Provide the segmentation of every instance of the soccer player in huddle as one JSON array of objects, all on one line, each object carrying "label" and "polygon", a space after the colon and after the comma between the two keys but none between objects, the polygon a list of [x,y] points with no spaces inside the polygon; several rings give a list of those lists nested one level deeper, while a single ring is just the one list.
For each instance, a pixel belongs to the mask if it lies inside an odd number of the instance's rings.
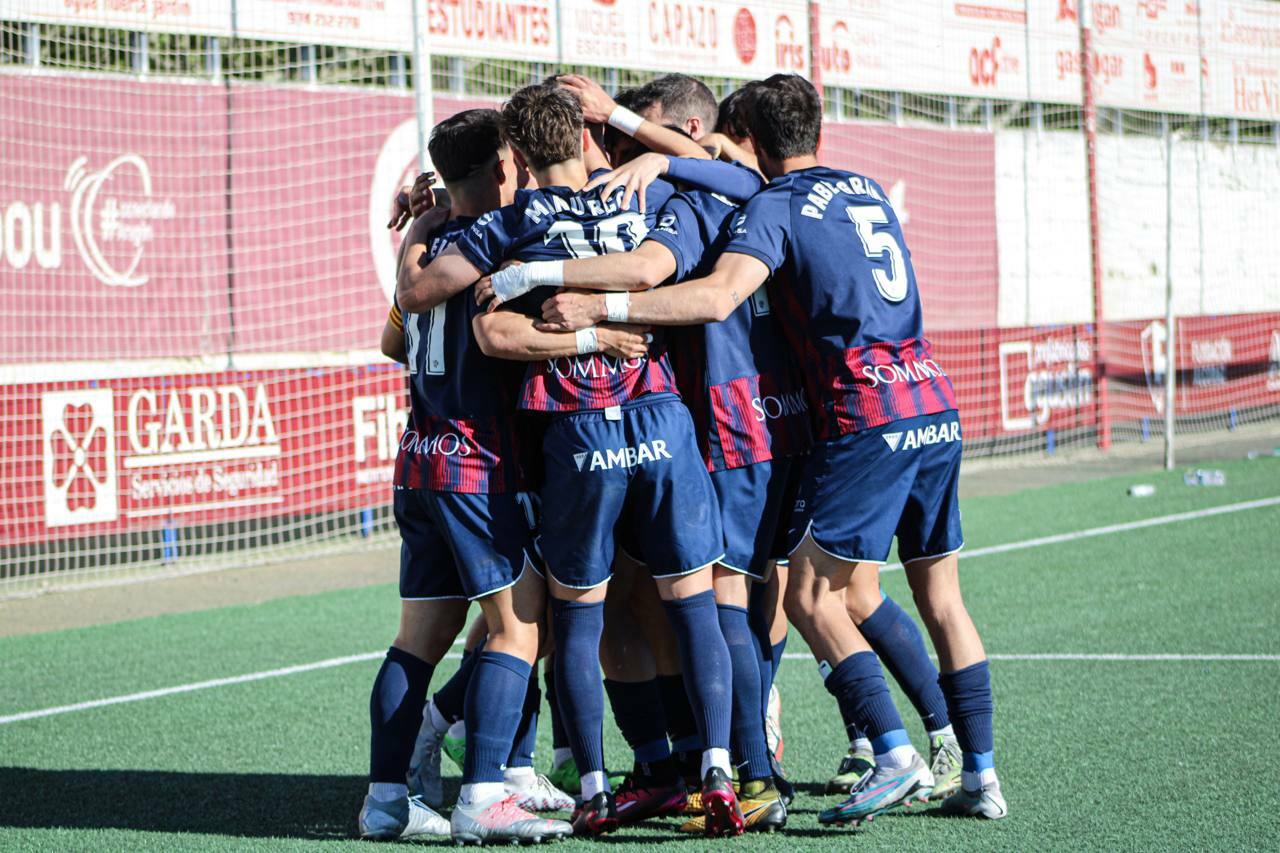
[{"label": "soccer player in huddle", "polygon": [[[733,753],[739,767],[741,802],[748,830],[775,829],[785,824],[786,808],[773,782],[773,771],[765,741],[764,704],[773,672],[767,626],[751,625],[748,609],[752,584],[764,581],[770,559],[782,555],[774,551],[776,531],[788,498],[791,456],[809,447],[808,412],[798,373],[773,318],[765,291],[759,291],[755,299],[741,305],[725,322],[673,330],[668,339],[682,395],[692,412],[704,463],[711,472],[725,552],[713,571],[719,623],[729,649],[733,673]],[[533,281],[553,277],[566,286],[616,291],[595,301],[606,317],[611,306],[626,306],[628,290],[644,290],[674,278],[696,277],[710,271],[737,205],[724,195],[692,190],[676,194],[658,212],[658,225],[635,251],[568,261],[539,261],[502,271],[477,292],[480,299],[495,288],[509,293],[524,292]],[[705,818],[695,816],[681,828],[690,832],[704,832]],[[743,169],[750,177],[743,182],[754,192],[761,180]],[[554,317],[565,328],[581,327],[568,318]],[[650,788],[661,788],[663,779],[647,781]]]},{"label": "soccer player in huddle", "polygon": [[[545,583],[539,571],[533,537],[536,520],[514,415],[520,374],[509,363],[484,356],[472,334],[473,301],[465,295],[423,291],[417,278],[423,266],[457,240],[484,213],[513,198],[517,174],[510,150],[501,140],[497,112],[472,109],[441,123],[433,132],[429,150],[453,200],[448,219],[419,216],[408,235],[397,290],[410,382],[411,418],[396,461],[394,508],[402,539],[400,591],[402,602],[401,629],[379,672],[371,695],[371,783],[359,821],[364,838],[394,838],[417,834],[451,834],[457,841],[564,837],[572,832],[569,823],[540,819],[520,808],[504,788],[504,772],[530,688],[531,671],[545,630]],[[432,671],[462,628],[469,600],[478,601],[489,631],[468,687],[465,714],[470,736],[460,797],[448,826],[417,797],[410,800],[406,777]]]},{"label": "soccer player in huddle", "polygon": [[[994,771],[991,687],[985,652],[961,597],[955,553],[962,547],[957,494],[961,439],[953,388],[923,335],[917,284],[897,219],[880,186],[864,176],[819,165],[816,156],[821,126],[821,101],[810,83],[793,75],[776,75],[753,88],[749,124],[754,151],[770,184],[739,213],[714,269],[705,277],[631,296],[625,310],[609,311],[609,316],[639,323],[674,325],[723,321],[768,281],[772,303],[804,372],[806,396],[815,417],[816,443],[805,467],[789,529],[791,575],[786,593],[787,614],[806,639],[845,718],[868,735],[877,764],[856,783],[847,799],[819,815],[821,823],[858,823],[897,805],[926,799],[936,783],[932,773],[912,747],[888,693],[877,657],[853,622],[867,626],[881,610],[878,569],[888,558],[895,535],[913,594],[939,655],[941,694],[962,753],[961,787],[943,801],[944,813],[1001,818],[1008,812]],[[597,297],[563,293],[547,308],[551,321],[576,313],[583,323],[597,310]],[[913,642],[886,637],[887,645],[905,649]]]},{"label": "soccer player in huddle", "polygon": [[[729,654],[717,622],[709,567],[719,559],[722,546],[711,483],[701,462],[689,413],[674,392],[674,379],[661,336],[652,342],[647,356],[627,359],[599,353],[598,328],[550,334],[576,348],[574,355],[525,345],[542,302],[550,295],[544,288],[476,321],[477,337],[490,353],[531,361],[521,394],[521,408],[545,413],[542,551],[547,561],[555,633],[557,690],[581,778],[583,802],[574,818],[575,831],[593,834],[617,827],[616,806],[604,772],[601,737],[604,701],[597,667],[603,603],[614,555],[616,529],[638,530],[639,554],[655,576],[665,609],[679,640],[684,671],[699,675],[686,681],[703,745],[702,799],[708,834],[741,833],[742,817],[730,779],[728,746],[731,711]],[[583,191],[589,177],[581,157],[586,135],[579,101],[564,88],[542,84],[517,91],[503,109],[505,135],[539,182],[540,190],[518,194],[514,204],[481,219],[455,249],[432,262],[438,280],[461,290],[506,260],[560,260],[631,249],[647,234],[652,216],[622,201],[622,191],[606,196]]]}]

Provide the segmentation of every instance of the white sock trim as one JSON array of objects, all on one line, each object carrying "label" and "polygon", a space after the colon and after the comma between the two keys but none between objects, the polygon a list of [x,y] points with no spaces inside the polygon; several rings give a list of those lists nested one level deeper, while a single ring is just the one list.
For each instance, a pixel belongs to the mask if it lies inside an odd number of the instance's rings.
[{"label": "white sock trim", "polygon": [[731,775],[731,769],[729,753],[727,749],[721,748],[708,748],[703,751],[702,757],[701,772],[703,776],[713,767],[719,768],[724,772]]},{"label": "white sock trim", "polygon": [[877,763],[887,769],[900,769],[909,766],[917,752],[912,745],[903,745],[891,748],[888,752],[874,755]]},{"label": "white sock trim", "polygon": [[406,784],[375,782],[368,785],[368,795],[375,800],[382,802],[390,802],[408,798],[408,789]]},{"label": "white sock trim", "polygon": [[504,782],[481,782],[462,785],[459,798],[461,803],[469,806],[483,804],[506,795]]},{"label": "white sock trim", "polygon": [[582,796],[584,802],[588,801],[598,793],[611,790],[606,774],[602,771],[595,771],[584,774],[580,777]]},{"label": "white sock trim", "polygon": [[432,701],[427,707],[427,711],[424,717],[434,731],[438,734],[446,734],[452,725],[441,714]]}]

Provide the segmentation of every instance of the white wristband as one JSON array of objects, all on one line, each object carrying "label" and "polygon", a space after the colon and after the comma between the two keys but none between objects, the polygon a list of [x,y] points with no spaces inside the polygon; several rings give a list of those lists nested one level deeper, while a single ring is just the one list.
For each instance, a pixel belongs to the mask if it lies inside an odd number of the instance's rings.
[{"label": "white wristband", "polygon": [[619,105],[614,108],[607,121],[609,125],[625,133],[629,136],[634,136],[643,123],[645,119],[631,110]]},{"label": "white wristband", "polygon": [[561,286],[564,282],[564,260],[553,260],[549,261],[536,261],[526,265],[529,269],[529,282],[532,287],[541,286]]},{"label": "white wristband", "polygon": [[597,337],[597,333],[595,327],[588,327],[575,332],[578,355],[584,355],[598,352],[599,348]]},{"label": "white wristband", "polygon": [[625,292],[606,293],[604,298],[607,317],[607,321],[617,323],[628,323],[629,311],[629,293]]}]

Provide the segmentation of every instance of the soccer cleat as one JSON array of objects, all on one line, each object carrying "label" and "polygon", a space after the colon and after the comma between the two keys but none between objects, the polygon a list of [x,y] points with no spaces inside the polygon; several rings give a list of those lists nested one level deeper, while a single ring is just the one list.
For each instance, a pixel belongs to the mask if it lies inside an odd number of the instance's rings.
[{"label": "soccer cleat", "polygon": [[488,842],[511,843],[531,842],[540,843],[545,840],[559,840],[567,837],[573,832],[570,824],[564,821],[539,818],[519,806],[514,796],[502,796],[481,804],[464,805],[461,801],[455,806],[451,816],[451,835],[456,845],[483,844]]},{"label": "soccer cleat", "polygon": [[601,791],[575,809],[572,819],[573,835],[596,836],[614,832],[619,827],[619,821],[614,794],[610,791]]},{"label": "soccer cleat", "polygon": [[935,800],[945,799],[961,788],[962,753],[954,735],[937,735],[930,739],[930,769],[935,781],[930,799]]},{"label": "soccer cleat", "polygon": [[730,778],[724,771],[717,767],[711,767],[703,778],[701,802],[703,812],[703,831],[706,836],[737,836],[743,833],[745,826],[744,818]]},{"label": "soccer cleat", "polygon": [[466,740],[465,735],[458,737],[446,732],[443,738],[442,747],[444,753],[455,765],[461,771],[464,767]]},{"label": "soccer cleat", "polygon": [[784,804],[789,807],[794,799],[796,792],[795,786],[791,783],[783,767],[775,757],[770,756],[770,764],[773,777],[773,784],[777,789]]},{"label": "soccer cleat", "polygon": [[768,698],[765,720],[765,729],[767,748],[776,760],[780,762],[783,756],[785,746],[781,728],[781,698],[776,684],[771,686]]},{"label": "soccer cleat", "polygon": [[[772,832],[784,828],[787,818],[787,812],[785,804],[778,790],[770,781],[756,780],[747,783],[739,794],[738,803],[747,832]],[[697,816],[687,821],[680,827],[681,832],[706,834],[706,816]]]},{"label": "soccer cleat", "polygon": [[704,812],[702,802],[702,791],[694,789],[687,792],[685,804],[681,811],[685,815],[702,815]]},{"label": "soccer cleat", "polygon": [[621,825],[633,824],[654,817],[677,815],[684,811],[687,799],[685,786],[678,776],[663,778],[640,771],[632,771],[616,790],[616,803],[618,817]]},{"label": "soccer cleat", "polygon": [[547,776],[553,786],[575,797],[581,793],[580,775],[577,769],[576,763],[573,758],[569,758],[553,767]]},{"label": "soccer cleat", "polygon": [[851,747],[848,753],[841,761],[837,774],[829,779],[826,785],[825,793],[847,793],[860,783],[866,776],[873,772],[876,766],[874,755],[869,752],[857,752]]},{"label": "soccer cleat", "polygon": [[520,807],[535,812],[568,810],[574,808],[575,802],[573,798],[552,784],[545,774],[537,774],[532,781],[522,786],[507,784],[506,793],[515,796]]},{"label": "soccer cleat", "polygon": [[407,781],[410,794],[421,798],[425,804],[433,808],[440,808],[443,804],[444,798],[441,771],[441,749],[442,735],[433,728],[429,722],[424,722],[417,737],[411,759]]},{"label": "soccer cleat", "polygon": [[851,790],[848,798],[834,807],[822,811],[818,816],[819,823],[823,825],[852,823],[856,826],[900,805],[909,806],[916,802],[927,802],[934,781],[932,775],[918,754],[914,754],[911,762],[906,768],[890,769],[879,764]]},{"label": "soccer cleat", "polygon": [[388,840],[435,836],[448,836],[450,832],[449,822],[427,806],[417,797],[393,801],[380,801],[366,795],[359,817],[359,830],[362,838],[373,840]]},{"label": "soccer cleat", "polygon": [[940,813],[949,816],[963,816],[982,817],[993,820],[1001,819],[1007,816],[1008,808],[1001,791],[998,781],[992,781],[983,786],[979,791],[971,792],[961,788],[944,800],[940,808]]}]

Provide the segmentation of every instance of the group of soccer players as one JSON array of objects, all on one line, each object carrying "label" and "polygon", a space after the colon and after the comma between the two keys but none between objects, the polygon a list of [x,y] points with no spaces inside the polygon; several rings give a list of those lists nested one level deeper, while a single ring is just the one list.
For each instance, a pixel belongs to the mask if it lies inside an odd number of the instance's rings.
[{"label": "group of soccer players", "polygon": [[[411,407],[395,470],[394,510],[402,538],[400,628],[372,687],[370,787],[358,820],[361,835],[375,840],[450,835],[456,843],[516,842],[608,833],[641,820],[677,816],[682,831],[722,837],[783,828],[794,790],[782,772],[775,687],[790,622],[804,638],[849,733],[850,747],[828,789],[845,797],[819,814],[821,824],[860,824],[891,808],[938,799],[944,814],[1001,818],[1008,812],[994,771],[990,680],[984,648],[962,601],[955,557],[962,544],[957,492],[962,437],[953,388],[923,335],[919,292],[900,226],[882,188],[868,177],[818,164],[822,101],[806,79],[786,74],[747,84],[719,102],[694,78],[672,74],[613,97],[587,78],[566,74],[514,92],[500,110],[465,110],[434,127],[428,148],[445,193],[425,174],[401,199],[392,224],[410,220],[382,350],[408,366]],[[934,665],[915,622],[879,586],[895,535],[915,602],[938,656]],[[914,749],[887,689],[882,662],[909,697],[929,734],[928,762]],[[635,763],[621,779],[606,771],[602,746],[606,696]],[[463,631],[470,601],[483,615],[467,633],[462,666],[428,699],[433,671]],[[532,762],[544,682],[553,725],[554,768],[540,775]],[[443,818],[442,753],[461,765],[462,789],[449,819]],[[536,814],[573,809],[569,822]]]}]

